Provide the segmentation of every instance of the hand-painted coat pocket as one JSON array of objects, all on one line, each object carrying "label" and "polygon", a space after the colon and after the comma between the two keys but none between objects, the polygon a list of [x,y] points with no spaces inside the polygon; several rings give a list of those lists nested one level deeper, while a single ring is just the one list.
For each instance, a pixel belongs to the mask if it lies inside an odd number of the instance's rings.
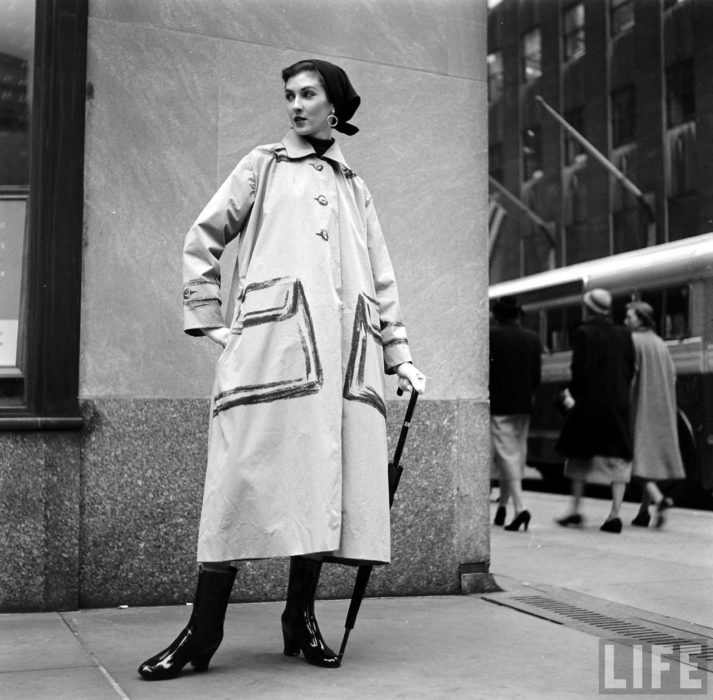
[{"label": "hand-painted coat pocket", "polygon": [[239,405],[262,403],[308,395],[319,391],[323,382],[322,369],[317,348],[312,320],[302,284],[298,279],[282,277],[248,285],[233,332],[237,337],[229,342],[218,363],[216,391],[214,398],[213,415]]}]

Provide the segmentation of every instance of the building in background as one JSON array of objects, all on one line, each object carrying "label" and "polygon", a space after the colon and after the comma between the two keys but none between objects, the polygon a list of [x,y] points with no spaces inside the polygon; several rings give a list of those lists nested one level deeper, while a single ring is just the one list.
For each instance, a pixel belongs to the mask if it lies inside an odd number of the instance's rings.
[{"label": "building in background", "polygon": [[[713,85],[710,80],[713,70],[713,2],[700,0],[490,0],[488,18],[489,171],[492,195],[508,214],[497,218],[498,230],[491,230],[491,281],[496,282],[562,266],[713,231]],[[617,177],[552,114],[561,117],[625,177]],[[527,208],[527,212],[502,193],[503,189]]]}]

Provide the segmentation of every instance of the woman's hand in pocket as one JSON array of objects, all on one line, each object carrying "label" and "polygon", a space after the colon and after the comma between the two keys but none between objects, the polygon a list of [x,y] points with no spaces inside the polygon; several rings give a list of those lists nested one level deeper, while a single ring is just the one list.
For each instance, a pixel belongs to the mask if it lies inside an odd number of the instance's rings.
[{"label": "woman's hand in pocket", "polygon": [[230,329],[225,326],[221,326],[223,327],[209,328],[202,329],[204,334],[214,342],[224,347],[226,346],[230,335]]}]

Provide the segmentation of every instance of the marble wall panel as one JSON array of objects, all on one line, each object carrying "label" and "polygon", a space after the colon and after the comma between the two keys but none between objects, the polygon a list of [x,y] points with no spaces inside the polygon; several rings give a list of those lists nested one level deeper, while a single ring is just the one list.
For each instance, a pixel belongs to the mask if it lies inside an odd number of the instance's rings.
[{"label": "marble wall panel", "polygon": [[88,87],[85,159],[85,224],[81,351],[81,396],[116,396],[207,395],[210,389],[213,349],[207,342],[193,343],[182,331],[182,285],[180,261],[184,234],[216,186],[217,120],[218,93],[215,77],[218,45],[215,40],[145,27],[93,21],[89,25],[88,58]]},{"label": "marble wall panel", "polygon": [[337,57],[365,60],[369,62],[406,67],[428,72],[482,79],[485,66],[478,44],[472,39],[483,31],[486,18],[486,4],[470,0],[369,0],[211,0],[161,0],[141,1],[91,0],[90,16],[138,25],[147,25],[278,48],[286,47],[302,54],[322,53]]}]

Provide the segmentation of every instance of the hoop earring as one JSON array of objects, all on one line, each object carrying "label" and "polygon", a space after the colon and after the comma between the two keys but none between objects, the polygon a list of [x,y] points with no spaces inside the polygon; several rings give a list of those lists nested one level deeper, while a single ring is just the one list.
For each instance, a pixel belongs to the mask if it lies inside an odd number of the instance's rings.
[{"label": "hoop earring", "polygon": [[333,113],[328,116],[326,121],[331,128],[335,128],[339,122],[338,117]]}]

